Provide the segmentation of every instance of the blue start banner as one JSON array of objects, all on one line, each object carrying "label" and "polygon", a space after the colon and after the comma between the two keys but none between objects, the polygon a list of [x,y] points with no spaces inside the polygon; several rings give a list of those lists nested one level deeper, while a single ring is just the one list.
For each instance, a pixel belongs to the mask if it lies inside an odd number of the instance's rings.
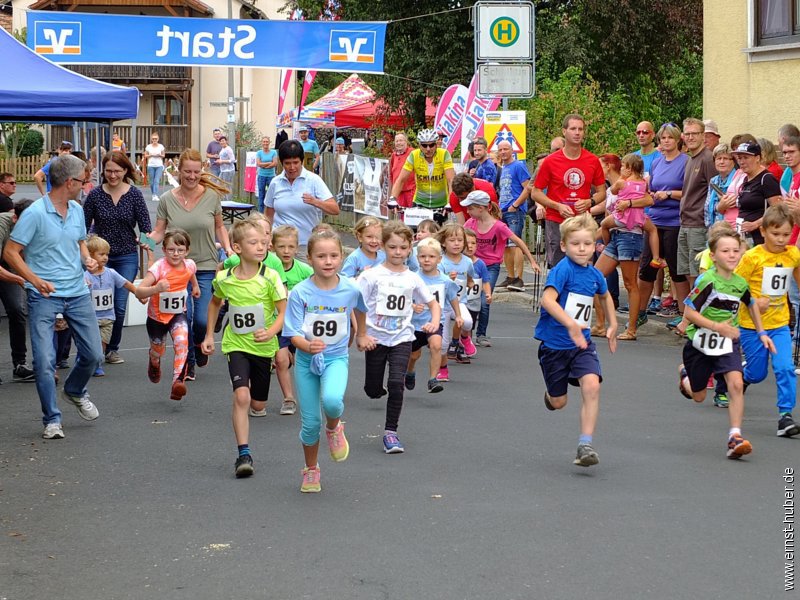
[{"label": "blue start banner", "polygon": [[[220,19],[157,17],[39,11],[29,11],[27,18],[27,45],[54,62],[68,64],[115,64],[284,68],[375,73],[383,73],[386,22],[232,20]],[[118,44],[120,35],[136,43]]]}]

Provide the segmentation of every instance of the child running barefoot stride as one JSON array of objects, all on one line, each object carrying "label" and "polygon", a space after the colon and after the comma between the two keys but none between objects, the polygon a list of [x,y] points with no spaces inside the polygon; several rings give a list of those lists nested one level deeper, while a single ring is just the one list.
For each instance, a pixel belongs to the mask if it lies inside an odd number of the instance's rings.
[{"label": "child running barefoot stride", "polygon": [[[777,435],[781,437],[791,437],[800,433],[800,427],[794,422],[791,412],[796,402],[797,376],[794,369],[787,297],[791,277],[800,284],[800,249],[788,244],[792,228],[792,216],[787,206],[781,203],[766,209],[760,228],[765,242],[747,251],[735,271],[749,283],[750,294],[755,298],[761,314],[763,330],[745,313],[741,313],[741,344],[747,363],[743,372],[744,386],[763,381],[767,377],[768,364],[771,360],[777,386],[777,405],[779,416]],[[773,343],[774,349],[769,351],[763,342],[765,333]]]},{"label": "child running barefoot stride", "polygon": [[[744,279],[733,272],[741,256],[741,239],[733,230],[717,229],[709,238],[709,248],[714,267],[700,276],[685,302],[684,318],[688,319],[687,335],[689,339],[683,349],[683,364],[679,366],[680,393],[696,402],[704,402],[710,374],[724,375],[728,394],[730,427],[728,437],[727,458],[736,459],[753,451],[750,442],[743,438],[741,430],[744,412],[744,403],[739,323],[739,304],[747,306],[751,318],[760,332],[761,322],[759,311]],[[766,350],[775,353],[775,347],[767,334],[763,331],[759,341]]]},{"label": "child running barefoot stride", "polygon": [[297,350],[294,376],[300,405],[301,423],[300,440],[303,446],[305,465],[302,474],[301,492],[317,492],[321,490],[318,457],[321,424],[321,410],[325,414],[326,426],[325,430],[331,458],[335,463],[345,461],[349,454],[349,446],[341,419],[344,409],[344,397],[348,380],[348,348],[351,314],[355,311],[360,328],[365,327],[365,306],[358,285],[351,279],[337,274],[342,264],[343,249],[338,235],[330,230],[311,234],[308,243],[308,256],[315,273],[295,287],[289,296],[283,336],[289,337]]},{"label": "child running barefoot stride", "polygon": [[[438,377],[442,361],[442,335],[444,322],[451,320],[445,318],[443,309],[440,326],[435,333],[424,332],[423,326],[431,320],[430,310],[423,304],[414,304],[414,315],[412,319],[415,329],[415,339],[412,345],[412,352],[405,376],[405,386],[407,390],[414,390],[416,381],[415,366],[420,357],[424,346],[428,346],[430,354],[429,376],[427,385],[429,393],[438,393],[444,389]],[[439,264],[442,257],[441,245],[435,238],[425,238],[417,245],[417,257],[420,267],[419,275],[442,308],[448,306],[455,316],[455,326],[464,325],[461,316],[461,306],[458,300],[458,284],[439,271]]]},{"label": "child running barefoot stride", "polygon": [[250,453],[248,413],[250,409],[263,410],[268,399],[271,361],[278,349],[277,336],[282,329],[286,305],[286,293],[278,274],[264,265],[269,239],[262,227],[250,221],[236,221],[231,229],[230,236],[233,249],[240,258],[240,265],[217,273],[213,282],[214,294],[209,304],[206,334],[201,346],[202,353],[210,356],[214,351],[213,328],[223,300],[229,300],[229,321],[224,330],[221,349],[227,358],[229,374],[233,389],[232,422],[238,448],[238,454],[234,467],[236,478],[250,477],[254,472],[253,461]]},{"label": "child running barefoot stride", "polygon": [[[484,261],[490,276],[489,282],[492,293],[496,283],[502,263],[507,240],[511,240],[516,246],[520,248],[535,272],[540,272],[539,266],[522,240],[512,232],[508,226],[498,219],[499,215],[497,205],[490,202],[490,196],[485,192],[477,190],[470,193],[460,204],[466,208],[470,218],[463,227],[475,231],[477,244],[475,255]],[[478,346],[490,347],[491,343],[487,335],[487,330],[490,310],[489,299],[483,294],[476,332],[476,342]]]},{"label": "child running barefoot stride", "polygon": [[600,364],[590,330],[594,296],[599,295],[604,305],[609,322],[606,335],[611,353],[616,349],[616,318],[612,300],[602,273],[591,264],[595,246],[597,224],[589,213],[566,219],[560,226],[561,250],[567,255],[548,274],[541,301],[541,316],[535,328],[534,337],[541,341],[538,352],[539,361],[545,381],[544,404],[549,411],[566,407],[568,384],[580,386],[582,395],[581,426],[575,465],[588,467],[599,463],[598,455],[593,446],[593,434],[599,412],[600,386],[602,380]]},{"label": "child running barefoot stride", "polygon": [[341,270],[342,275],[355,279],[365,270],[381,264],[385,259],[385,254],[381,247],[382,243],[382,233],[383,225],[381,221],[376,218],[367,216],[360,219],[354,227],[354,233],[359,245],[345,260]]},{"label": "child running barefoot stride", "polygon": [[611,236],[611,230],[620,227],[631,231],[641,228],[648,239],[652,255],[651,266],[658,269],[663,268],[666,263],[660,256],[660,247],[657,230],[645,214],[645,205],[634,207],[633,203],[641,200],[648,196],[647,182],[644,177],[644,164],[641,156],[634,154],[627,154],[621,160],[620,177],[610,189],[611,194],[616,196],[616,202],[608,207],[609,216],[605,217],[601,223],[601,234],[604,245],[608,246]]},{"label": "child running barefoot stride", "polygon": [[188,351],[188,324],[186,316],[187,285],[192,282],[192,296],[196,298],[200,296],[200,290],[196,278],[196,265],[194,261],[186,258],[190,245],[189,235],[184,230],[174,229],[165,233],[162,244],[165,257],[156,261],[149,269],[135,293],[138,299],[150,298],[146,327],[150,341],[148,377],[152,383],[159,383],[161,376],[161,360],[166,350],[166,333],[172,338],[174,353],[172,385],[170,399],[180,401],[187,391],[184,381]]},{"label": "child running barefoot stride", "polygon": [[[358,280],[367,311],[365,332],[359,328],[358,347],[366,351],[365,358],[366,365],[364,390],[368,397],[376,399],[388,394],[383,442],[385,454],[404,453],[404,448],[397,436],[398,423],[403,403],[404,379],[411,352],[412,343],[415,338],[412,320],[414,299],[427,305],[431,312],[431,320],[420,328],[427,333],[434,333],[438,330],[441,316],[439,305],[418,274],[409,270],[405,263],[410,253],[413,234],[407,226],[398,222],[390,222],[384,227],[382,239],[387,258],[383,264],[365,271]],[[384,388],[384,380],[387,362],[389,366],[388,382]]]}]

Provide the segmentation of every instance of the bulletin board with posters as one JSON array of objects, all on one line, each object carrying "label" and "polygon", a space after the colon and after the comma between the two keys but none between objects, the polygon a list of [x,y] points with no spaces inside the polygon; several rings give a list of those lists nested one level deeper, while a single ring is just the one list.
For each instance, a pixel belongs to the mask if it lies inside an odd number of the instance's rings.
[{"label": "bulletin board with posters", "polygon": [[357,155],[339,155],[337,164],[340,171],[340,183],[337,195],[337,199],[342,209],[385,219],[389,219],[389,212],[387,204],[390,191],[389,161],[382,159],[369,158]]},{"label": "bulletin board with posters", "polygon": [[489,144],[489,151],[497,152],[497,144],[502,141],[507,141],[511,142],[512,152],[518,160],[526,160],[526,111],[493,111],[485,113],[484,126],[484,136]]}]

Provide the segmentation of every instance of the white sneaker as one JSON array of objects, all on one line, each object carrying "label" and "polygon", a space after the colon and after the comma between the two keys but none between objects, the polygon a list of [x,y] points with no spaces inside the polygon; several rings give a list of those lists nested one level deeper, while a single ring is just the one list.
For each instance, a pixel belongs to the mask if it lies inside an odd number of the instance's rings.
[{"label": "white sneaker", "polygon": [[153,195],[152,197],[152,201],[158,202],[160,200],[158,195]]},{"label": "white sneaker", "polygon": [[79,416],[85,420],[96,420],[99,416],[99,412],[95,405],[89,400],[89,394],[85,393],[82,397],[76,397],[72,396],[62,389],[61,394],[62,399],[71,403],[78,409]]},{"label": "white sneaker", "polygon": [[42,438],[47,439],[64,439],[65,437],[61,423],[51,423],[45,426]]},{"label": "white sneaker", "polygon": [[266,417],[267,413],[266,409],[263,409],[258,411],[254,410],[252,407],[248,409],[248,413],[250,417]]}]

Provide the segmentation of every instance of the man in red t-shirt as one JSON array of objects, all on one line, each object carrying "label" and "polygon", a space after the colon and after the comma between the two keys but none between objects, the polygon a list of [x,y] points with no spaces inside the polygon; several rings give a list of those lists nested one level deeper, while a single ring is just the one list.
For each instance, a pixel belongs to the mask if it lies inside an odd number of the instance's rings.
[{"label": "man in red t-shirt", "polygon": [[[606,192],[605,180],[601,164],[597,156],[581,147],[585,136],[585,120],[579,114],[569,114],[563,120],[562,129],[565,140],[564,148],[551,154],[543,159],[535,179],[532,184],[531,196],[535,202],[545,207],[546,211],[545,236],[547,248],[547,263],[551,269],[565,256],[560,246],[561,239],[559,225],[568,217],[588,211],[597,204],[605,200]],[[594,185],[595,192],[590,191]]]},{"label": "man in red t-shirt", "polygon": [[[397,133],[394,139],[394,152],[392,152],[390,159],[390,187],[397,180],[409,155],[413,150],[409,145],[407,136],[403,133]],[[413,177],[407,178],[402,190],[396,199],[400,206],[405,208],[413,206],[413,200],[416,189],[416,183]]]},{"label": "man in red t-shirt", "polygon": [[490,201],[496,205],[498,201],[496,192],[492,183],[478,178],[474,178],[467,173],[460,173],[454,176],[451,188],[452,188],[449,198],[449,205],[456,217],[459,224],[463,225],[466,220],[466,209],[460,205],[460,202],[465,199],[468,194],[475,190],[484,191],[489,195]]}]

